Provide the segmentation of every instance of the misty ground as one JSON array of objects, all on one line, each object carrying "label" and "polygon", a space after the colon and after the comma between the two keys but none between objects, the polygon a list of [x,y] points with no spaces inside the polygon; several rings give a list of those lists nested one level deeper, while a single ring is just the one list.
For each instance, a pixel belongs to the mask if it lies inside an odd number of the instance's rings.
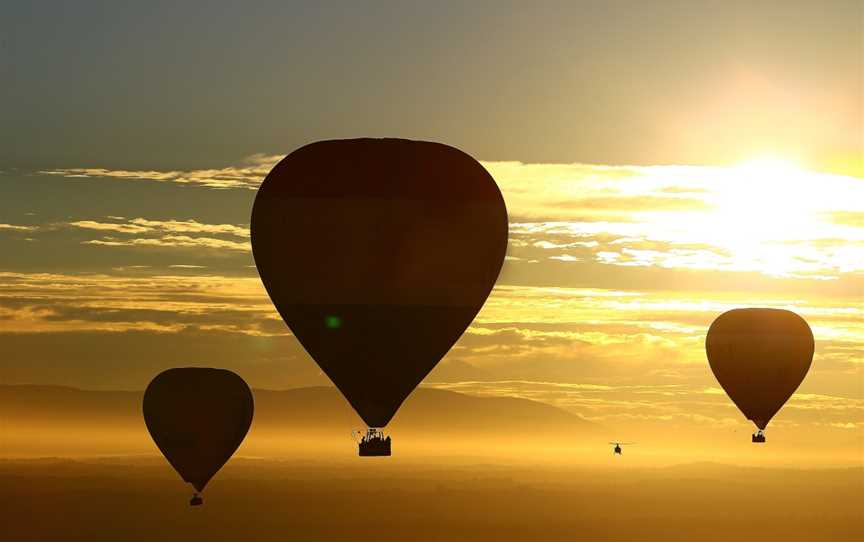
[{"label": "misty ground", "polygon": [[5,540],[141,540],[165,542],[182,540],[686,540],[858,541],[864,528],[864,470],[860,468],[799,470],[741,467],[702,463],[660,468],[631,467],[626,457],[610,457],[606,467],[535,467],[511,464],[473,464],[461,459],[424,461],[393,458],[356,458],[330,462],[233,459],[207,487],[204,507],[190,508],[187,504],[190,490],[158,456],[76,460],[47,459],[0,460],[0,522]]},{"label": "misty ground", "polygon": [[[392,428],[394,457],[359,458],[349,431],[358,428],[355,415],[333,389],[315,388],[256,393],[256,419],[242,447],[206,488],[204,507],[189,508],[190,490],[157,451],[140,416],[140,392],[96,392],[44,386],[0,386],[0,541],[223,541],[405,540],[410,541],[673,541],[858,541],[864,531],[864,451],[858,432],[846,438],[822,438],[814,429],[771,428],[767,444],[752,445],[748,427],[694,429],[601,427],[549,405],[515,398],[479,398],[438,390],[419,390],[398,414]],[[639,441],[616,457],[607,442],[617,433]]]}]

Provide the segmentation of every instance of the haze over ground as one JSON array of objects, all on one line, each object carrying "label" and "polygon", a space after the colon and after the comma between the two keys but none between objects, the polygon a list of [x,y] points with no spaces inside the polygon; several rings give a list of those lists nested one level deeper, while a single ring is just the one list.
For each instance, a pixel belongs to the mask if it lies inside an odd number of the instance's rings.
[{"label": "haze over ground", "polygon": [[[708,440],[644,441],[614,457],[602,429],[555,408],[521,399],[476,398],[433,389],[418,389],[393,422],[394,457],[358,458],[348,432],[359,420],[333,389],[321,387],[281,391],[255,390],[258,406],[254,428],[236,455],[209,484],[201,511],[186,506],[190,490],[157,452],[138,414],[141,392],[90,392],[60,387],[0,386],[0,411],[5,451],[18,459],[0,458],[0,518],[6,535],[15,540],[181,540],[203,536],[210,540],[256,539],[343,540],[347,537],[370,536],[380,540],[523,540],[530,537],[547,540],[727,540],[731,537],[794,541],[857,541],[864,516],[859,504],[864,496],[864,471],[853,453],[846,456],[849,465],[789,440],[785,431],[774,432],[768,445],[753,449],[748,428]],[[67,514],[56,521],[38,521],[43,509],[62,510]]]},{"label": "haze over ground", "polygon": [[[233,460],[208,487],[205,505],[194,510],[185,505],[188,494],[165,465],[126,458],[86,463],[50,460],[23,462],[0,461],[1,519],[11,540],[186,540],[204,537],[208,540],[342,540],[360,537],[382,540],[644,540],[707,540],[751,539],[795,541],[854,541],[861,533],[861,469],[801,470],[752,469],[704,464],[655,469],[606,468],[498,466],[486,464],[410,463],[394,457],[395,463],[331,464]],[[44,521],[46,510],[67,512],[53,521]]]}]

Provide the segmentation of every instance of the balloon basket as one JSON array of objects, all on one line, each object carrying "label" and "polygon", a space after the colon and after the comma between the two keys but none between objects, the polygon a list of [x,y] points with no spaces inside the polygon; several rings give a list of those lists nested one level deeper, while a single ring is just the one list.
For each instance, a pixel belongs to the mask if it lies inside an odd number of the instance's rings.
[{"label": "balloon basket", "polygon": [[753,434],[752,437],[752,442],[755,443],[765,443],[766,441],[765,435],[760,431],[758,432]]},{"label": "balloon basket", "polygon": [[203,505],[203,497],[197,493],[192,496],[192,497],[189,502],[190,507],[191,506],[198,506]]},{"label": "balloon basket", "polygon": [[391,456],[391,440],[390,436],[386,436],[380,431],[376,429],[369,429],[362,439],[358,443],[359,457],[370,457]]}]

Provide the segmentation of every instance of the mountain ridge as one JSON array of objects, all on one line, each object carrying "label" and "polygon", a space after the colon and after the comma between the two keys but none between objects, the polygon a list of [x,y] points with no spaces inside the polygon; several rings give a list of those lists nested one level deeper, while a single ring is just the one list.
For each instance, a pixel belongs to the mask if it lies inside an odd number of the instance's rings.
[{"label": "mountain ridge", "polygon": [[[421,387],[413,391],[387,429],[416,431],[527,432],[550,433],[591,431],[598,428],[594,423],[552,405],[533,400],[513,397],[482,397],[452,391]],[[90,424],[126,422],[131,418],[140,420],[140,404],[144,391],[114,390],[90,390],[60,385],[16,384],[0,386],[0,416],[8,422],[31,423],[62,423],[85,422]],[[252,388],[255,399],[255,419],[252,424],[261,428],[286,426],[314,430],[328,431],[333,426],[358,428],[363,424],[335,387],[312,386],[279,390]]]}]

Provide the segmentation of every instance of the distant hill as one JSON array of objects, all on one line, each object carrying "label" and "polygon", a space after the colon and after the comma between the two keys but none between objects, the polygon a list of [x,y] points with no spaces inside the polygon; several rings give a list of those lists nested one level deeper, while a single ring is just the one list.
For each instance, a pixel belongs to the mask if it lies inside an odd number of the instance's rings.
[{"label": "distant hill", "polygon": [[[580,417],[544,403],[525,399],[506,397],[480,397],[442,390],[419,387],[405,402],[387,430],[402,433],[468,433],[479,436],[530,435],[556,435],[560,437],[594,431],[596,426]],[[34,428],[47,425],[69,428],[73,427],[124,426],[138,431],[142,425],[140,408],[143,392],[119,391],[92,391],[59,386],[0,385],[0,419],[4,425]],[[363,423],[336,389],[328,387],[310,387],[279,391],[254,389],[255,405],[254,431],[260,433],[294,431],[343,434],[353,429],[363,429]]]},{"label": "distant hill", "polygon": [[36,423],[45,422],[56,423],[83,420],[113,423],[140,415],[140,406],[143,392],[82,390],[70,387],[47,385],[0,385],[0,419],[7,423]]},{"label": "distant hill", "polygon": [[[582,431],[594,428],[593,424],[577,416],[547,404],[531,400],[508,397],[479,397],[448,391],[420,387],[406,400],[390,425],[393,431],[409,430],[418,431],[526,432]],[[359,426],[362,422],[335,388],[315,387],[280,391],[255,390],[256,420],[265,426],[289,423],[293,425],[323,427],[338,425]]]}]

